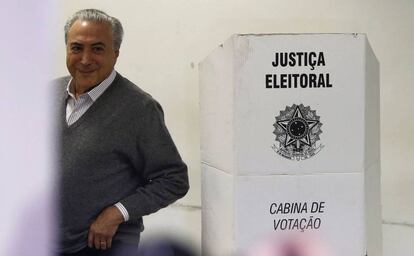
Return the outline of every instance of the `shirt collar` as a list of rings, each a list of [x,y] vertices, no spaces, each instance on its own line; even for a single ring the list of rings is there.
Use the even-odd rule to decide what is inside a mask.
[[[112,70],[111,74],[104,80],[98,85],[86,93],[93,101],[96,101],[103,93],[109,86],[114,80],[116,76],[116,71],[114,70]],[[75,98],[75,95],[72,94],[69,89],[70,87],[71,81],[72,83],[73,78],[71,78],[67,85],[66,90],[67,94],[73,98]]]

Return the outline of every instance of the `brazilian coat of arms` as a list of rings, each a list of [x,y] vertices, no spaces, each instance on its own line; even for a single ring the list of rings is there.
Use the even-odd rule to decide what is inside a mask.
[[[302,160],[307,159],[317,154],[323,147],[323,145],[319,143],[322,123],[320,121],[320,117],[316,115],[316,111],[311,109],[309,106],[305,107],[302,103],[298,105],[294,104],[291,106],[286,106],[285,110],[280,111],[279,116],[276,116],[276,121],[273,126],[275,128],[273,133],[276,135],[275,143],[272,147],[274,151],[283,157],[292,160]]]

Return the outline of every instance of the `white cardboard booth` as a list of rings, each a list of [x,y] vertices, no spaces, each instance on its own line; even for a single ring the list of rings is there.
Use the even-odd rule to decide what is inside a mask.
[[[312,250],[303,245],[306,240],[323,247],[327,256],[382,256],[380,188],[379,64],[364,34],[271,34],[259,35],[247,34],[232,36],[205,59],[200,65],[201,156],[202,160],[202,245],[203,255],[239,255],[245,253],[264,241],[274,239],[276,255],[285,256],[293,255],[313,256]]]

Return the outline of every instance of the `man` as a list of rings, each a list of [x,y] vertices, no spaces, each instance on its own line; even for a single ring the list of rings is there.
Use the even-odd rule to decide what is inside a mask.
[[[60,255],[131,255],[130,250],[136,252],[140,234],[143,229],[142,216],[150,214],[172,203],[186,194],[188,189],[187,167],[182,161],[164,123],[162,110],[159,104],[150,96],[114,70],[123,36],[122,24],[116,19],[96,9],[87,9],[76,12],[65,24],[65,38],[67,54],[67,67],[71,76],[56,80],[60,94],[58,98],[60,103],[59,124],[60,161],[59,216]]]

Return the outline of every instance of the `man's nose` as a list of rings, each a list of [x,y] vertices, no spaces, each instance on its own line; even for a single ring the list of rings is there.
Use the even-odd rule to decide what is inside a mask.
[[[87,65],[91,64],[92,58],[91,53],[88,51],[84,51],[82,55],[81,62],[81,64],[86,65]]]

